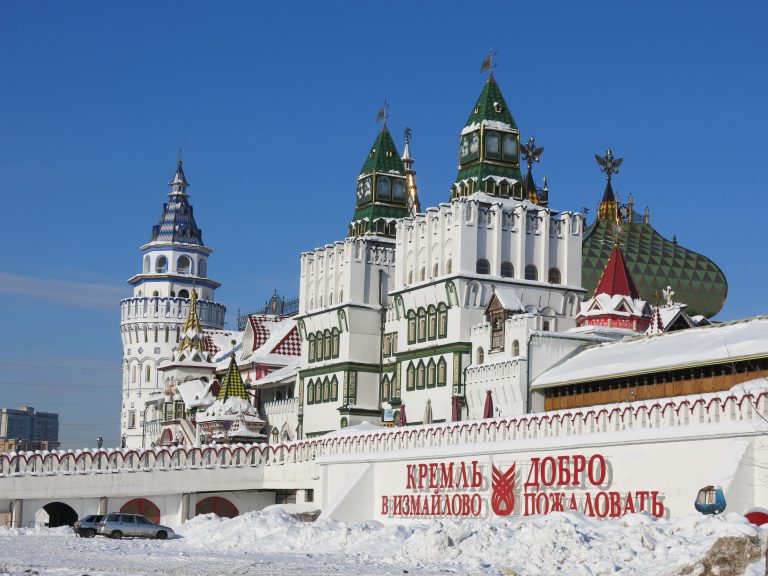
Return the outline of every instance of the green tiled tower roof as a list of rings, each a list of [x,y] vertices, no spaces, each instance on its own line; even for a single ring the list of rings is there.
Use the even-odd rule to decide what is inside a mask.
[[[393,236],[393,228],[387,220],[408,216],[407,198],[405,189],[407,171],[388,129],[385,122],[370,150],[358,177],[357,198],[356,207],[349,232],[350,236],[373,232]],[[389,181],[389,197],[383,196],[380,184],[386,185]]]
[[[233,352],[229,366],[218,395],[217,400],[223,402],[232,397],[239,397],[249,401],[249,398],[246,391],[238,368],[235,360],[235,356]]]
[[[483,190],[483,183],[489,176],[513,179],[522,185],[522,178],[519,166],[519,130],[497,83],[491,73],[484,86],[469,116],[462,132],[462,147],[465,134],[473,133],[475,128],[479,130],[497,130],[501,135],[513,133],[518,140],[518,152],[514,161],[489,158],[483,140],[482,132],[480,140],[480,151],[467,157],[462,157],[460,151],[460,163],[456,181],[458,183],[471,179],[475,180],[475,190]]]
[[[650,224],[624,221],[622,225],[621,245],[627,265],[635,281],[642,299],[652,303],[667,285],[672,287],[678,300],[688,305],[687,312],[692,315],[700,314],[709,318],[718,313],[724,304],[728,288],[726,279],[720,268],[711,260],[661,236]],[[586,298],[591,297],[605,268],[614,244],[615,223],[608,219],[597,219],[585,232],[583,240],[582,267],[582,284],[589,292]]]
[[[405,177],[405,167],[385,123],[376,139],[360,172],[360,176],[380,172],[395,172]]]
[[[518,128],[507,106],[501,91],[492,74],[490,74],[488,80],[484,86],[479,96],[474,108],[467,121],[465,127],[480,123],[484,120],[489,120],[501,122],[508,124],[513,128]],[[501,105],[500,110],[497,104]]]

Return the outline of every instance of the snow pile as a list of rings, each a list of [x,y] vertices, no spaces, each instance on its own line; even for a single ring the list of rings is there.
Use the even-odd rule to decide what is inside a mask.
[[[403,564],[429,569],[451,566],[471,571],[502,574],[509,570],[521,575],[555,574],[592,575],[614,574],[620,571],[622,575],[667,574],[700,561],[719,538],[728,537],[759,539],[764,548],[765,534],[736,513],[720,517],[690,516],[670,521],[657,520],[642,514],[630,515],[614,521],[595,520],[573,513],[558,513],[546,516],[494,520],[436,521],[403,525],[383,525],[377,522],[343,523],[326,520],[309,524],[300,522],[280,511],[249,513],[229,520],[210,515],[199,516],[177,530],[188,545],[254,553],[344,554],[347,559],[353,558],[362,565],[368,562]]]
[[[224,401],[217,400],[208,408],[197,417],[200,422],[219,419],[226,420],[234,419],[241,415],[254,416],[258,416],[256,409],[245,399],[238,396],[230,396]]]

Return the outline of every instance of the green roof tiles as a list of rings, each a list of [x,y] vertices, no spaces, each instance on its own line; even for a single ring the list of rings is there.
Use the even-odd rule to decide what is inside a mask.
[[[395,172],[401,175],[405,176],[405,167],[386,126],[384,125],[372,147],[360,172],[360,176],[378,172],[390,173]]]
[[[688,305],[687,312],[692,315],[700,314],[709,318],[718,313],[724,304],[728,288],[726,278],[718,266],[709,259],[661,236],[650,224],[623,222],[621,244],[627,265],[634,279],[642,299],[652,303],[667,285],[672,286],[677,300]],[[582,284],[590,293],[586,296],[590,298],[605,268],[614,244],[614,224],[608,219],[598,219],[585,231],[582,251]]]
[[[474,108],[467,121],[465,127],[474,124],[478,124],[485,120],[489,120],[501,122],[508,124],[513,128],[517,129],[517,126],[507,106],[501,91],[492,74],[484,86]]]

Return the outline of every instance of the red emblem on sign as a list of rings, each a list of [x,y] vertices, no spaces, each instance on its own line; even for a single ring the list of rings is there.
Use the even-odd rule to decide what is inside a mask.
[[[515,500],[513,489],[515,482],[515,463],[507,471],[503,473],[495,466],[492,467],[492,493],[491,504],[493,512],[499,516],[508,516],[513,512]]]

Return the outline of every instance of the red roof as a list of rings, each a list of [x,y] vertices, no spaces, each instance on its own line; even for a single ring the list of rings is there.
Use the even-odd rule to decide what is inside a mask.
[[[593,294],[622,295],[629,296],[634,299],[639,299],[639,293],[631,274],[628,269],[621,251],[618,246],[614,246],[605,269]]]

